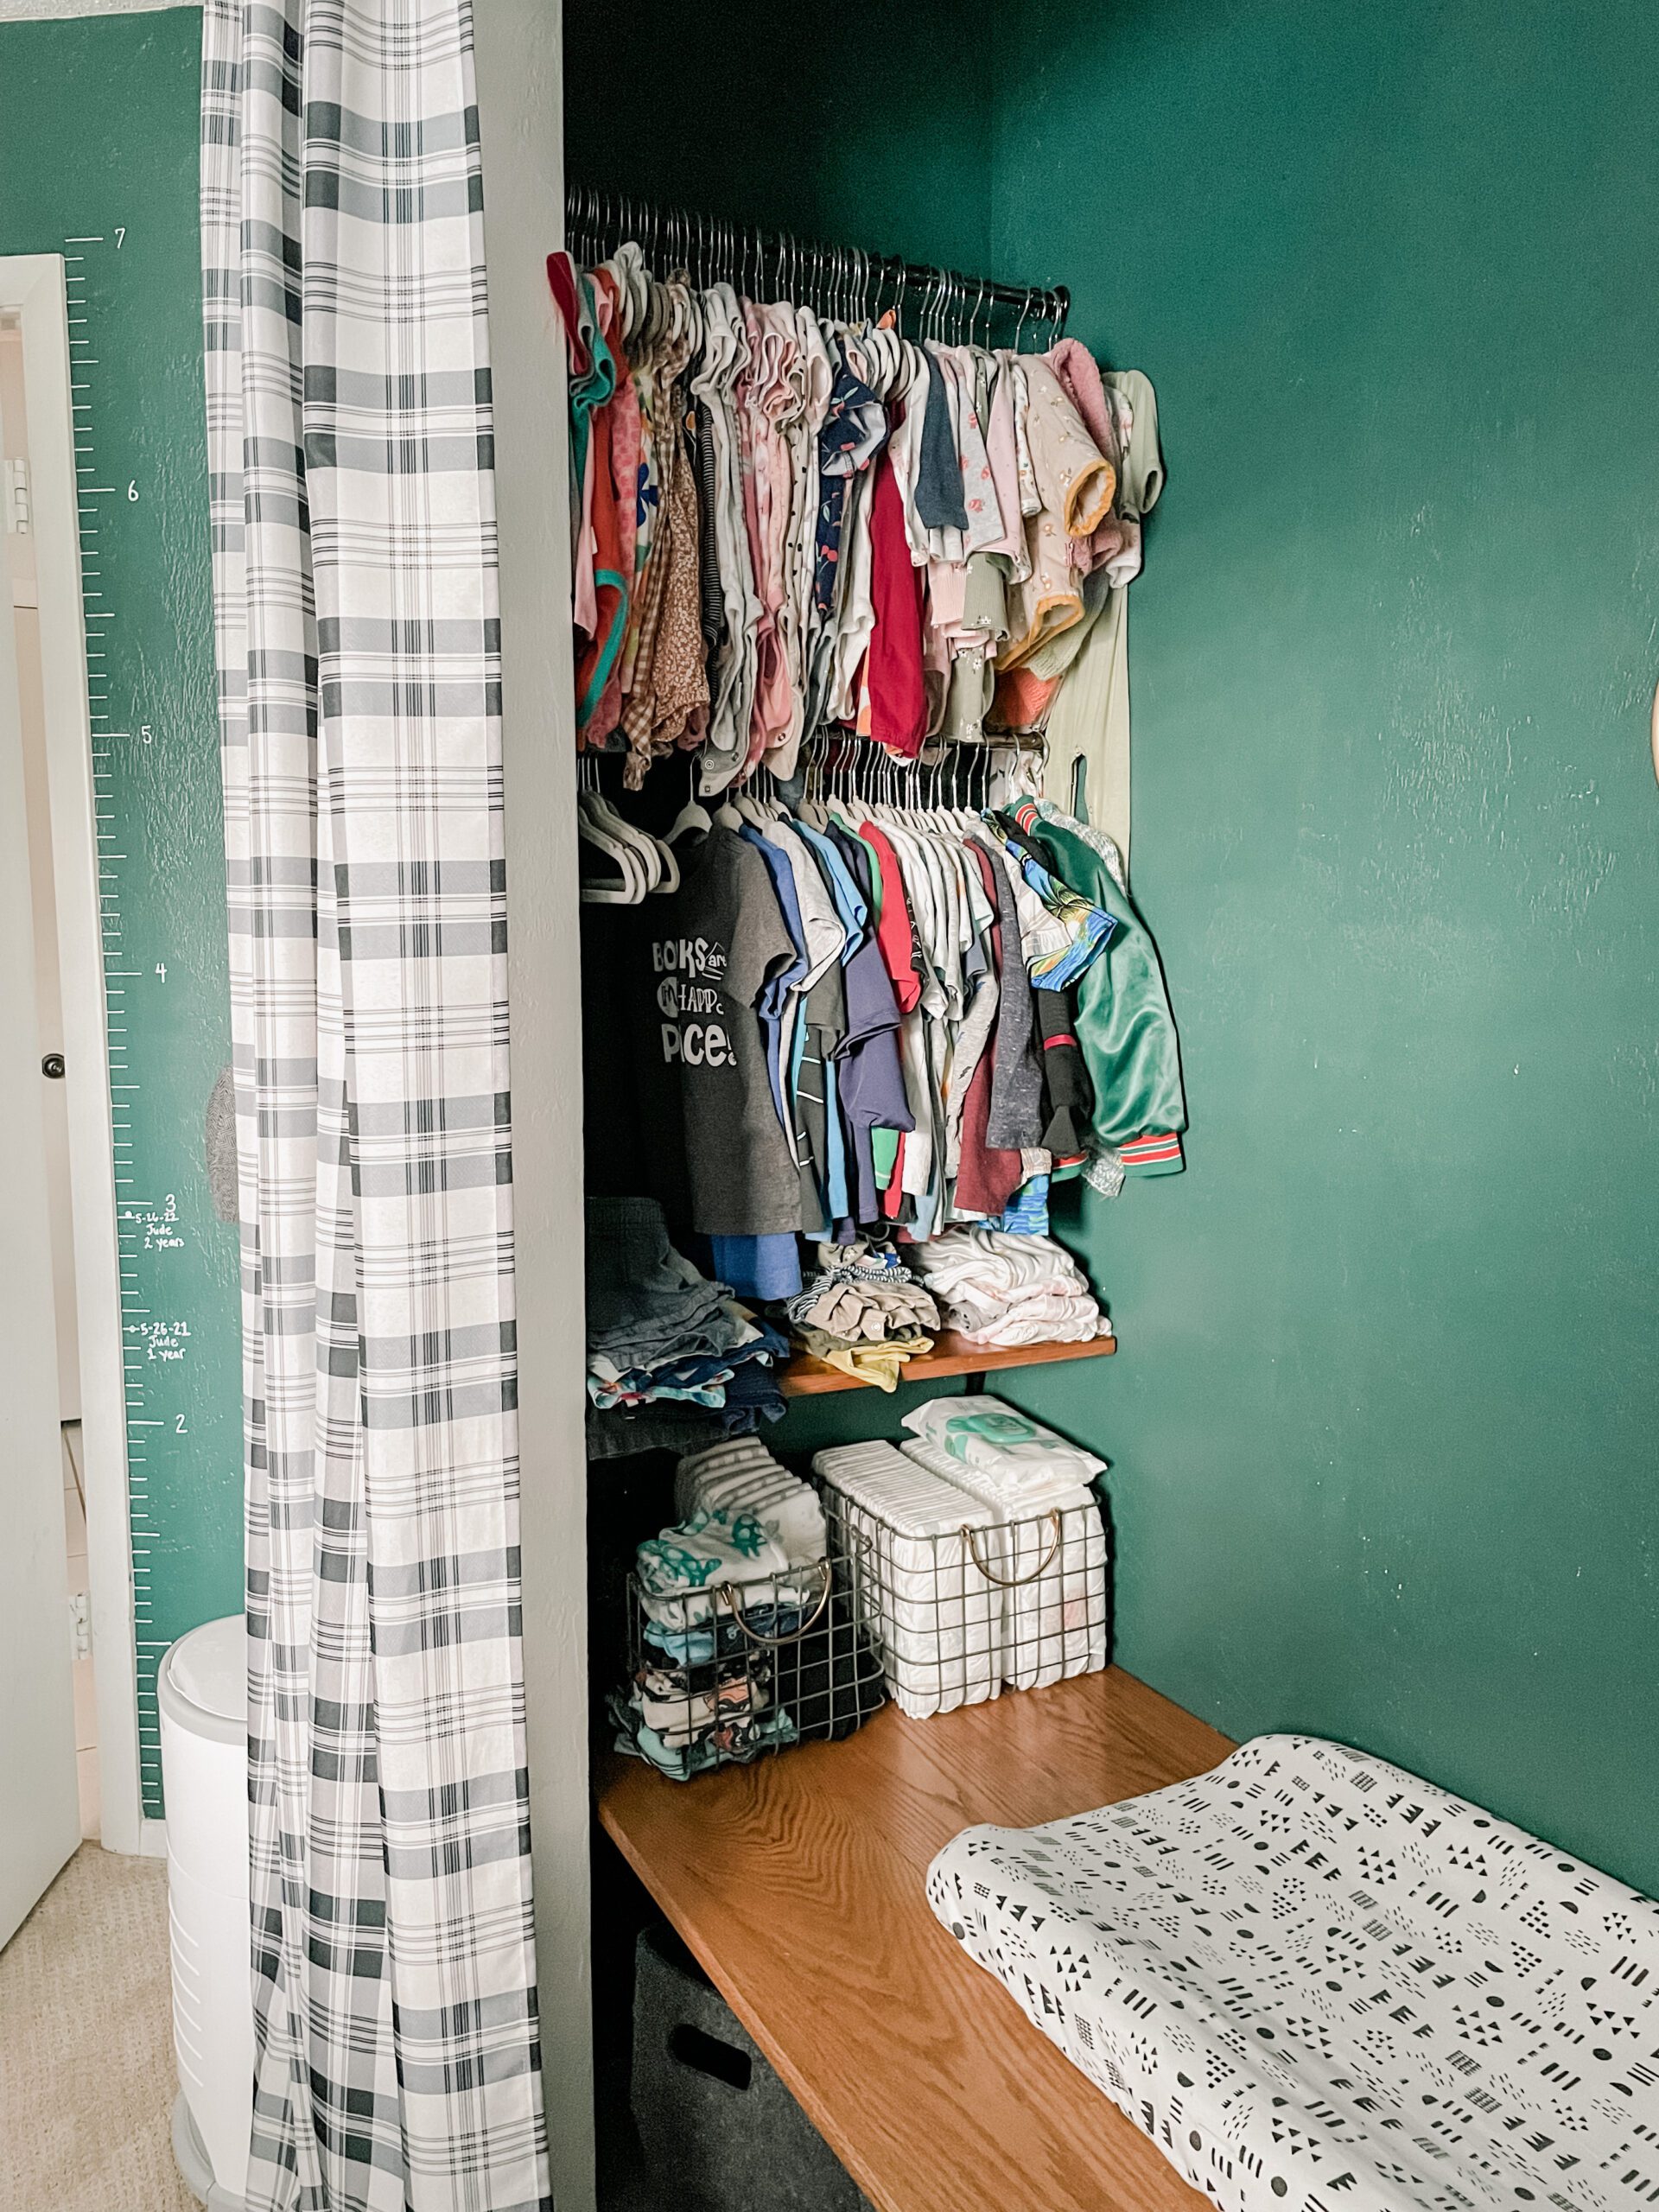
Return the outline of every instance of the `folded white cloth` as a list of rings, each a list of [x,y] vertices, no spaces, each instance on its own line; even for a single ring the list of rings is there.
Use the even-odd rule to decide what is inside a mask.
[[[1099,1505],[1091,1492],[1073,1482],[1050,1479],[1046,1488],[1007,1488],[999,1478],[1016,1463],[966,1464],[927,1438],[911,1437],[903,1444],[904,1453],[988,1507],[1003,1525],[1001,1576],[1003,1681],[1009,1688],[1031,1689],[1108,1665],[1107,1545]]]
[[[794,1567],[815,1564],[826,1557],[826,1530],[823,1507],[812,1488],[780,1465],[757,1440],[748,1438],[681,1459],[676,1472],[676,1505],[683,1521],[711,1510],[749,1513],[762,1522]]]
[[[905,1428],[934,1445],[952,1462],[985,1470],[999,1493],[1031,1499],[1046,1491],[1084,1487],[1107,1469],[1107,1461],[1049,1430],[1017,1408],[988,1396],[972,1399],[957,1396],[929,1400],[908,1410],[903,1417]]]
[[[709,1622],[721,1589],[728,1584],[740,1591],[745,1609],[759,1605],[795,1606],[811,1601],[818,1593],[818,1581],[795,1561],[763,1520],[747,1510],[720,1507],[698,1510],[683,1522],[639,1545],[636,1554],[636,1576],[644,1608],[652,1618],[678,1633]]]
[[[1005,1573],[1002,1538],[992,1510],[883,1442],[830,1448],[814,1456],[832,1531],[851,1562],[861,1618],[880,1643],[890,1691],[904,1713],[918,1719],[993,1697],[1000,1693],[1002,1663],[1002,1593],[992,1576]]]
[[[949,1325],[975,1344],[1010,1345],[1047,1341],[1083,1342],[1112,1332],[1080,1268],[1052,1237],[1007,1233],[981,1226],[957,1226],[912,1249],[910,1263],[938,1301]]]
[[[1093,1299],[1045,1295],[1021,1301],[991,1316],[977,1326],[957,1325],[957,1333],[964,1342],[990,1347],[1011,1348],[1031,1344],[1092,1342],[1097,1336],[1111,1334],[1110,1326],[1102,1326],[1099,1310]],[[963,1319],[969,1318],[964,1308]]]

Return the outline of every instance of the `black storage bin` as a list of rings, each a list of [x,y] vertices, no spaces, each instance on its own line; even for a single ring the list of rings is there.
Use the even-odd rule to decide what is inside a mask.
[[[637,1945],[632,2106],[649,2174],[664,2202],[688,2212],[871,2212],[870,2206],[744,2029],[672,1932],[661,1927],[644,1929]]]

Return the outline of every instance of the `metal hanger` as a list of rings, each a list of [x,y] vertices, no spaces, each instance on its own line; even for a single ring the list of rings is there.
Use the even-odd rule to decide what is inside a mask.
[[[969,327],[969,343],[970,346],[976,346],[979,315],[982,308],[985,306],[988,288],[985,281],[982,279]],[[990,321],[988,310],[987,320],[986,338],[988,342],[990,334]]]

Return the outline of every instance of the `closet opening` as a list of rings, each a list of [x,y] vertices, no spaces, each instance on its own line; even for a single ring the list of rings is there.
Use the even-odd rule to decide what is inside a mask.
[[[748,2031],[773,2097],[794,2094],[855,2178],[861,2143],[762,2009],[673,2030],[663,2052],[634,2015],[668,1918],[727,1997],[754,1972],[774,1991],[878,1971],[849,1930],[836,1962],[772,1901],[772,1954],[735,1894],[718,1936],[669,1875],[719,1884],[724,1831],[778,1816],[804,1888],[839,1827],[866,1821],[915,1758],[960,1780],[1035,1735],[1057,1756],[1097,1694],[1110,1655],[1110,1525],[1096,1482],[1106,1465],[1005,1396],[1026,1370],[1104,1369],[1116,1330],[1064,1232],[1083,1181],[1108,1194],[1180,1167],[1186,1103],[1163,976],[1114,836],[1045,795],[1077,789],[1122,645],[1124,604],[1161,474],[1151,386],[1101,366],[1065,333],[1069,296],[621,201],[576,187],[549,276],[569,360],[586,1191],[589,1643],[600,1822],[594,1918],[601,2198],[670,2185],[641,2116],[697,2074],[730,2085]],[[841,1908],[873,1931],[897,1910],[903,1859]],[[1127,749],[1127,696],[1105,742]]]

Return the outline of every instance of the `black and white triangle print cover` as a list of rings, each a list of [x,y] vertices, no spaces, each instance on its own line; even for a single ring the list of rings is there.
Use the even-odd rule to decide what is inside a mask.
[[[1275,1734],[1250,1741],[1211,1773],[1158,1792],[1028,1830],[972,1827],[939,1853],[926,1878],[931,1906],[969,1955],[1000,1979],[1035,2024],[1224,2212],[1659,2212],[1659,1905],[1533,1837],[1389,1764],[1328,1741]]]

